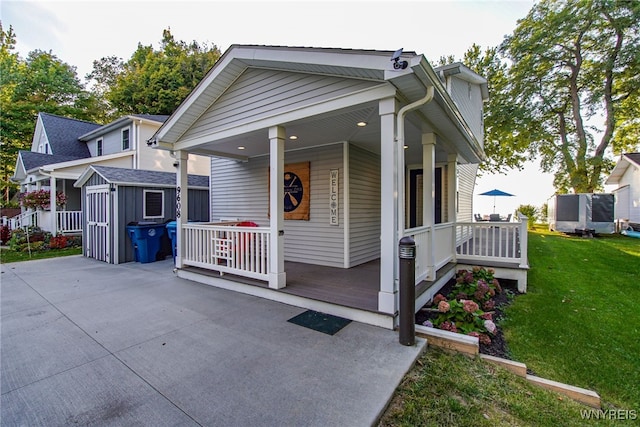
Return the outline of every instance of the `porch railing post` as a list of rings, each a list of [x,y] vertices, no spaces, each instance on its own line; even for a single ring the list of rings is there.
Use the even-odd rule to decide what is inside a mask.
[[[520,217],[520,228],[519,232],[520,236],[519,240],[520,250],[520,261],[519,268],[528,268],[528,217],[521,214]]]
[[[399,243],[399,270],[400,274],[399,293],[400,304],[399,305],[399,341],[401,345],[412,346],[415,344],[415,271],[416,245],[414,240],[409,236],[404,236]]]

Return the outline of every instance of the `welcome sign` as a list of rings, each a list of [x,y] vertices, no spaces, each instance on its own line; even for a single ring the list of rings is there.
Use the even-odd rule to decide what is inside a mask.
[[[338,185],[339,175],[339,169],[331,169],[330,172],[330,182],[329,213],[330,211],[329,222],[330,225],[339,225],[339,214],[338,216],[339,200],[338,193],[339,189]]]

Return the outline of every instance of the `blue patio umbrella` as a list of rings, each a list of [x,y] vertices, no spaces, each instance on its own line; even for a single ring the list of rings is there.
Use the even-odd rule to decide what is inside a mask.
[[[494,189],[489,191],[481,193],[478,195],[489,196],[494,196],[493,213],[495,213],[495,201],[497,196],[504,196],[511,197],[515,195],[496,189]]]

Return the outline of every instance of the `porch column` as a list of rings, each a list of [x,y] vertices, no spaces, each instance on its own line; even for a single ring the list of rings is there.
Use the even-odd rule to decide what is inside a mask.
[[[429,233],[429,240],[428,247],[426,252],[427,256],[426,262],[427,274],[426,280],[431,281],[435,280],[435,271],[434,250],[435,242],[433,229],[435,217],[435,153],[436,135],[433,133],[427,133],[422,135],[423,155],[423,226],[431,227],[431,233]]]
[[[176,180],[176,210],[175,214],[176,218],[176,255],[175,264],[176,268],[184,268],[183,262],[186,246],[186,240],[183,228],[188,222],[188,159],[189,153],[183,150],[175,152],[178,162],[178,168]]]
[[[457,196],[458,192],[457,183],[457,154],[453,153],[448,155],[447,172],[447,186],[448,190],[447,197],[447,212],[448,216],[447,218],[448,222],[453,224],[451,235],[453,254],[452,254],[454,262],[457,258],[456,243],[456,234],[457,226],[456,228],[457,218]]]
[[[396,203],[398,203],[397,192],[397,184],[398,174],[403,172],[397,170],[397,141],[395,141],[397,104],[395,98],[387,98],[379,102],[381,149],[381,190],[380,194],[381,204],[380,290],[378,296],[378,311],[391,314],[397,311],[396,299],[397,289],[397,251],[399,239],[397,235],[398,223]]]
[[[457,154],[448,154],[447,173],[447,186],[448,190],[447,197],[447,222],[454,223],[457,221],[457,205],[456,201],[457,197]]]
[[[50,222],[51,232],[53,236],[57,235],[58,228],[57,219],[56,189],[57,185],[56,179],[54,176],[50,176],[50,213],[51,217]]]
[[[286,135],[284,127],[280,126],[274,126],[269,129],[270,149],[270,180],[269,189],[270,193],[269,202],[270,216],[269,283],[269,288],[279,289],[286,286],[286,274],[284,270],[284,156],[284,146]]]

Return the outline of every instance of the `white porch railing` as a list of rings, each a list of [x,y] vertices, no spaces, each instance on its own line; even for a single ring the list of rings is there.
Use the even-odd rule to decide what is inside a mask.
[[[527,217],[521,217],[519,222],[473,222],[456,224],[456,232],[457,240],[456,251],[457,257],[470,261],[485,261],[518,263],[519,267],[526,268],[528,263],[527,248],[528,243],[527,232]]]
[[[270,228],[266,227],[249,227],[217,224],[195,223],[189,223],[182,228],[185,235],[185,245],[183,253],[183,264],[211,270],[262,280],[268,281]]]
[[[10,219],[9,222],[9,227],[13,230],[21,228],[25,228],[31,226],[38,226],[38,211],[28,211],[30,212],[25,212]]]
[[[432,228],[428,226],[423,226],[405,230],[404,236],[411,236],[414,240],[416,244],[415,275],[415,279],[416,285],[422,281],[432,277],[433,272],[433,254],[431,242],[432,232]]]
[[[82,211],[56,211],[57,217],[57,230],[63,233],[80,232],[82,231]]]
[[[439,224],[432,227],[426,226],[409,229],[405,230],[404,235],[412,237],[416,244],[416,268],[415,279],[416,285],[424,280],[435,280],[435,275],[437,270],[452,260],[454,252],[453,243],[454,242],[453,235],[454,225],[451,223]],[[438,242],[434,246],[432,240]]]

